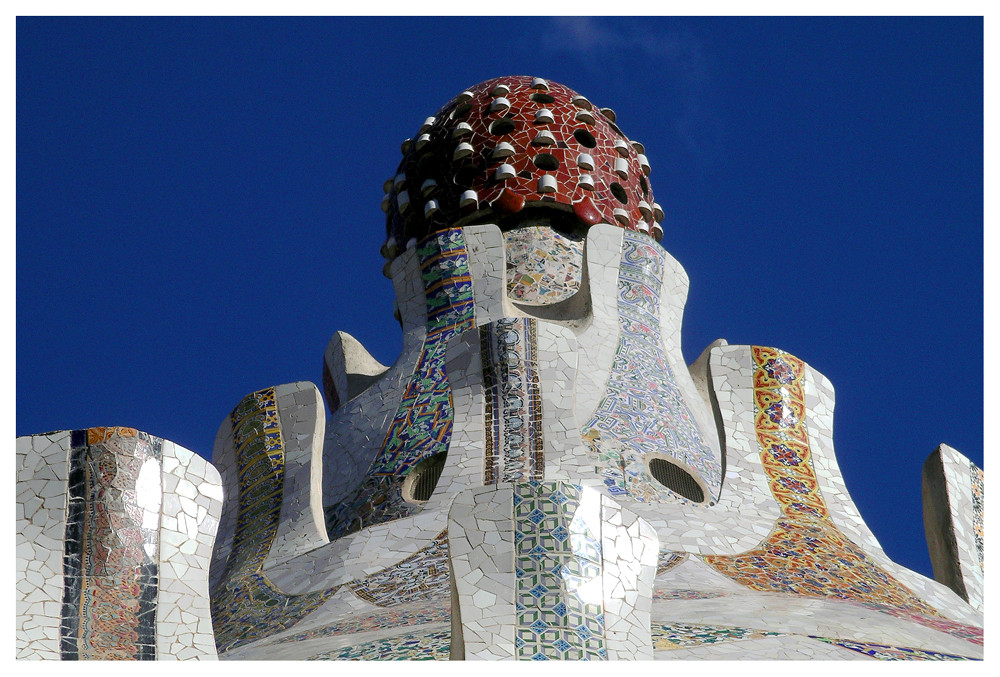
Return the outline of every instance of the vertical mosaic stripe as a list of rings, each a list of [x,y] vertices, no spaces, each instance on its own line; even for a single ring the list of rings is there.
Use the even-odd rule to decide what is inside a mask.
[[[974,535],[978,559],[981,569],[984,569],[984,471],[970,461],[970,469],[972,484],[973,518]]]
[[[212,614],[217,648],[220,653],[282,631],[292,626],[323,603],[336,591],[338,586],[322,591],[300,595],[286,595],[276,588],[263,573],[262,568],[277,531],[282,500],[285,462],[283,440],[274,388],[268,388],[248,395],[230,414],[238,470],[239,496],[237,523],[231,552],[221,579],[212,593]]]
[[[721,486],[721,467],[704,439],[682,395],[666,358],[659,323],[659,298],[664,266],[664,251],[647,235],[626,231],[623,237],[623,249],[618,282],[619,339],[606,391],[595,413],[580,432],[595,450],[608,489],[615,495],[625,495],[642,502],[686,500],[662,485],[649,474],[644,459],[651,454],[664,454],[679,461],[701,477],[714,497]]]
[[[158,591],[159,520],[162,501],[161,470],[161,440],[130,428],[93,428],[71,432],[67,512],[64,548],[64,590],[61,633],[61,651],[63,660],[151,660],[156,658],[156,603]]]
[[[537,353],[537,320],[529,318],[504,318],[479,328],[483,369],[485,408],[485,443],[484,484],[540,480],[544,477],[544,443],[541,425],[542,407],[538,378]]]
[[[737,556],[709,556],[702,558],[731,579],[756,590],[828,597],[878,603],[928,616],[938,616],[937,612],[882,569],[832,524],[814,472],[805,421],[806,411],[803,389],[805,362],[777,349],[751,346],[754,363],[753,384],[755,428],[762,463],[773,496],[783,511],[765,542],[755,549]]]
[[[547,482],[514,483],[515,569],[517,584],[515,596],[516,619],[515,630],[515,648],[519,659],[544,660],[607,660],[604,625],[600,504],[590,510],[581,510],[581,490],[577,485]]]
[[[468,256],[461,229],[450,229],[431,234],[416,246],[427,304],[427,332],[423,348],[413,372],[404,390],[402,400],[381,448],[368,472],[368,477],[351,500],[327,509],[327,526],[330,537],[334,539],[364,527],[404,517],[420,509],[404,501],[401,494],[401,484],[407,472],[422,459],[447,451],[453,424],[453,410],[450,387],[445,370],[446,343],[455,334],[474,328],[474,299],[468,265]]]

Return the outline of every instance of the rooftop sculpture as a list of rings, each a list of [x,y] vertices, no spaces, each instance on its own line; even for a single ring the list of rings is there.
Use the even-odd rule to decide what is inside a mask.
[[[54,432],[18,438],[18,657],[73,659],[645,659],[702,658],[978,659],[982,656],[982,470],[943,444],[925,465],[925,520],[937,582],[906,569],[888,559],[856,509],[837,469],[832,440],[833,386],[801,359],[774,348],[713,342],[691,366],[682,361],[679,329],[689,281],[683,267],[661,247],[663,211],[653,198],[644,147],[620,131],[614,114],[557,82],[512,75],[483,82],[457,95],[402,144],[403,160],[385,186],[385,274],[392,280],[404,344],[394,365],[381,365],[347,333],[335,333],[324,355],[322,388],[303,382],[269,387],[247,395],[221,423],[210,462],[166,440],[123,427]]]

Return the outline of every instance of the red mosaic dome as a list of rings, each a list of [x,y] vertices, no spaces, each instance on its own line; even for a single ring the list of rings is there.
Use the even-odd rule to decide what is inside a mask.
[[[583,96],[558,83],[525,76],[507,76],[486,81],[460,93],[421,126],[414,138],[402,142],[403,157],[395,177],[384,182],[383,210],[387,213],[387,253],[391,258],[411,241],[435,231],[493,217],[513,216],[526,208],[552,207],[574,215],[587,226],[603,222],[646,233],[658,240],[662,237],[662,209],[655,203],[647,179],[650,169],[642,144],[628,139],[616,125],[614,111],[596,108]]]

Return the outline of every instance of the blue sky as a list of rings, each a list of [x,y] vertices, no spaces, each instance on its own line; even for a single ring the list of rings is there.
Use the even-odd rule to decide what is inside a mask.
[[[930,576],[921,516],[920,473],[924,458],[942,441],[983,463],[983,24],[981,19],[472,18],[350,19],[17,19],[16,434],[103,425],[128,425],[169,439],[209,457],[218,425],[242,396],[261,387],[302,380],[320,383],[322,353],[335,330],[349,331],[385,364],[394,361],[400,341],[390,282],[381,275],[382,183],[397,168],[400,142],[455,94],[474,83],[508,73],[553,79],[616,111],[623,132],[644,144],[653,168],[650,184],[665,213],[663,246],[687,269],[691,284],[682,337],[688,363],[714,338],[784,348],[823,372],[836,387],[835,446],[849,491],[883,546],[894,560]]]

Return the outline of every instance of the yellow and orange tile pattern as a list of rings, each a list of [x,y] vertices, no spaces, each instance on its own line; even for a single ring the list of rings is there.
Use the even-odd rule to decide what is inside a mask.
[[[755,590],[837,598],[876,603],[926,616],[938,616],[937,612],[921,600],[873,561],[832,523],[814,471],[805,420],[807,414],[803,390],[804,362],[784,352],[771,348],[752,346],[751,350],[754,362],[753,389],[756,435],[762,463],[772,494],[783,511],[767,538],[755,549],[736,556],[706,556],[705,561],[730,578]]]

